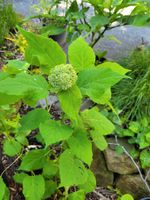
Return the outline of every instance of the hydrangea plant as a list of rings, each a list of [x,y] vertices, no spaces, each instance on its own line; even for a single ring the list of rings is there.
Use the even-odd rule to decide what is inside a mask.
[[[116,63],[106,62],[100,65],[95,66],[95,55],[93,50],[81,37],[76,40],[69,46],[68,55],[68,61],[67,63],[66,55],[60,46],[53,40],[19,29],[27,41],[28,45],[26,49],[24,61],[18,65],[17,60],[14,62],[9,62],[7,70],[0,72],[0,106],[2,111],[6,105],[10,107],[18,102],[22,102],[26,105],[31,106],[32,110],[22,116],[15,112],[13,118],[18,120],[10,133],[11,118],[7,128],[0,134],[4,134],[3,145],[3,150],[6,155],[11,157],[17,156],[18,161],[20,158],[20,164],[13,178],[15,182],[21,185],[23,196],[29,200],[38,200],[52,198],[54,194],[59,194],[61,199],[69,199],[67,200],[79,199],[84,200],[86,193],[92,192],[96,186],[96,182],[94,174],[90,169],[93,154],[92,149],[94,143],[101,151],[108,147],[104,136],[112,133],[114,129],[114,125],[101,113],[98,106],[88,109],[80,110],[84,98],[88,98],[97,104],[108,104],[111,96],[111,87],[123,78],[128,70],[125,69]],[[49,113],[50,105],[45,108],[37,107],[37,104],[40,99],[46,99],[50,93],[57,95],[62,111],[62,115],[60,119],[55,120],[51,113]],[[1,199],[9,199],[8,189],[3,179],[5,171],[1,174],[0,181],[0,195]],[[30,136],[33,130],[37,130],[34,139],[39,145],[34,149],[30,149]],[[29,64],[38,68],[40,73],[36,74],[29,68]],[[54,146],[59,147],[59,152],[55,151]],[[24,66],[22,71],[20,66]],[[5,109],[6,115],[8,111]]]

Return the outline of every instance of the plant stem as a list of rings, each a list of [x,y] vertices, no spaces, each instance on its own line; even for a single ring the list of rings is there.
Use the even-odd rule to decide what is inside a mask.
[[[0,176],[4,176],[2,175],[13,165],[21,158],[22,154],[18,156],[10,165],[6,167],[2,173],[1,172]]]

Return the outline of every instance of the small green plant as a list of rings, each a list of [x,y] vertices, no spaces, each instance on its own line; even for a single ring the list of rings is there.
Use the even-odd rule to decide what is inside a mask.
[[[80,110],[81,105],[85,98],[89,98],[97,104],[108,104],[110,99],[111,87],[123,78],[125,78],[126,69],[115,63],[107,62],[103,64],[95,66],[95,53],[81,37],[76,40],[69,46],[68,55],[69,64],[68,65],[66,55],[59,45],[51,39],[44,37],[19,29],[26,39],[28,44],[25,55],[25,61],[18,61],[23,63],[17,64],[17,61],[9,62],[7,67],[7,71],[0,72],[0,99],[1,111],[9,118],[12,123],[7,124],[11,127],[4,126],[1,133],[4,137],[3,142],[3,153],[10,157],[17,156],[17,160],[21,161],[13,178],[22,187],[22,194],[26,199],[31,200],[35,199],[37,200],[53,198],[54,193],[60,199],[69,199],[67,200],[79,199],[84,200],[86,193],[92,192],[96,186],[96,181],[92,171],[89,169],[92,161],[92,148],[93,142],[100,150],[104,150],[107,146],[106,135],[111,134],[114,129],[114,125],[102,114],[97,106],[90,109]],[[53,114],[49,112],[50,104],[45,108],[35,106],[40,99],[46,99],[49,94],[55,94],[58,98],[62,110],[62,114],[60,118],[55,120]],[[31,106],[32,110],[23,115],[14,114],[15,126],[11,128],[13,119],[9,108],[18,102],[22,102],[26,105]],[[0,194],[1,199],[9,199],[7,187],[3,180],[4,170],[0,178]],[[39,144],[36,149],[30,149],[30,135],[36,130],[34,137],[35,142]],[[29,68],[28,63],[39,68],[41,73],[37,74],[33,73]]]
[[[150,100],[149,96],[150,90],[150,51],[149,47],[147,47],[141,46],[134,50],[134,51],[122,64],[128,68],[130,70],[129,75],[131,79],[121,81],[120,83],[115,86],[113,92],[114,96],[113,101],[116,107],[117,107],[122,110],[122,116],[123,114],[126,121],[133,120],[139,120],[145,116],[150,116],[150,106],[149,104]]]
[[[142,0],[122,0],[118,1],[114,0],[83,0],[79,2],[76,0],[67,0],[51,1],[41,0],[41,5],[39,8],[36,4],[35,8],[37,9],[37,15],[29,17],[29,19],[34,18],[40,18],[44,27],[41,28],[40,32],[45,36],[58,35],[66,31],[67,33],[67,41],[70,43],[77,38],[82,35],[89,40],[90,46],[94,47],[101,38],[104,37],[105,32],[116,27],[124,25],[149,26],[150,12],[150,6],[147,0]],[[110,36],[109,39],[113,40],[118,41],[114,36]],[[132,10],[124,14],[123,10]],[[62,5],[66,5],[64,9],[62,9]],[[43,8],[41,11],[41,7]]]
[[[17,22],[17,18],[16,13],[15,13],[11,4],[6,4],[4,0],[0,0],[0,44],[2,44],[4,40],[4,39],[7,35],[8,34],[10,29],[12,29],[16,26]]]
[[[135,199],[131,196],[133,195],[127,194],[126,194],[122,196],[120,200],[133,200]]]
[[[145,26],[149,26],[150,12],[150,6],[148,2],[149,1],[143,0],[144,1],[137,0],[131,1],[133,0],[122,0],[118,1],[114,0],[83,0],[79,3],[75,0],[74,0],[69,8],[66,12],[66,19],[68,27],[67,29],[69,41],[73,41],[75,38],[81,36],[79,35],[84,35],[84,37],[88,37],[91,46],[94,47],[101,38],[104,37],[104,33],[108,30],[112,29],[119,26],[126,25]],[[124,14],[123,10],[131,10],[131,12],[126,12],[128,13]],[[109,38],[118,41],[116,40],[118,39],[113,36]],[[91,12],[88,12],[90,8]]]
[[[141,120],[137,121],[130,121],[128,125],[127,123],[126,126],[124,128],[119,126],[116,126],[116,133],[117,133],[119,137],[128,137],[128,142],[132,144],[136,144],[137,147],[138,145],[137,152],[130,152],[133,153],[133,157],[137,157],[139,156],[141,162],[141,166],[144,168],[148,168],[150,167],[150,163],[148,158],[150,155],[149,149],[150,145],[150,121],[149,117],[143,117]]]

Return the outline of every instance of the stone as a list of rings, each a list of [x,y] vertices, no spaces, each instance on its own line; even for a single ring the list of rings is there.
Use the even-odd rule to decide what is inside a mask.
[[[92,170],[96,177],[97,182],[97,186],[103,187],[107,187],[109,185],[113,185],[114,178],[114,174],[108,170],[105,162],[103,153],[99,151],[95,146],[93,149],[93,161],[91,166],[91,170]]]
[[[150,43],[150,28],[148,27],[139,27],[128,25],[119,27],[106,31],[104,38],[103,38],[99,40],[95,47],[95,50],[107,51],[107,53],[106,58],[112,60],[119,62],[130,55],[133,50],[142,44],[143,41],[146,46],[148,46]],[[110,36],[115,36],[120,42],[121,43],[108,39],[112,37]]]
[[[145,170],[143,171],[145,171],[145,175],[148,182],[150,183],[150,168]]]
[[[137,173],[138,171],[136,167],[131,160],[125,153],[119,154],[115,151],[115,147],[114,145],[110,145],[104,152],[105,160],[106,160],[107,168],[111,171],[115,173],[122,174],[122,175],[129,174]],[[131,149],[134,148],[134,147],[128,144],[127,140],[123,139],[120,139],[118,140],[119,144],[120,144],[126,148],[129,153]],[[115,140],[112,138],[107,139],[108,143],[115,143]]]
[[[135,200],[139,200],[140,198],[145,197],[149,195],[150,195],[150,194],[147,189],[145,185],[140,176],[141,175],[120,175],[120,176],[117,181],[116,184],[116,186],[123,194],[128,193],[132,195],[135,199]]]

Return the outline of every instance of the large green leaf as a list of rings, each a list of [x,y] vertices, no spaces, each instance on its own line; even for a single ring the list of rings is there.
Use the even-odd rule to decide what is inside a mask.
[[[47,157],[46,159],[47,150],[43,149],[35,149],[37,150],[32,150],[26,153],[22,160],[21,164],[19,168],[21,170],[28,171],[37,170],[43,168],[44,164],[46,163]]]
[[[93,109],[83,111],[81,114],[82,119],[84,123],[87,127],[88,128],[92,128],[94,130],[99,131],[97,132],[101,135],[104,135],[111,134],[115,128],[113,124],[103,115],[95,108],[91,108]]]
[[[40,123],[44,123],[46,121],[50,119],[50,115],[49,114],[46,110],[39,108],[34,110],[33,110],[29,112],[21,118],[20,122],[22,127],[21,126],[21,130],[32,130],[38,128],[39,128]]]
[[[42,136],[46,144],[46,146],[53,144],[54,144],[63,140],[66,140],[72,135],[73,129],[67,126],[68,125],[61,124],[61,122],[59,121],[50,120],[46,122],[41,124],[40,127],[40,133]]]
[[[61,154],[59,162],[60,176],[61,181],[60,185],[65,187],[70,186],[76,185],[83,184],[86,182],[87,178],[87,171],[83,164],[79,159],[75,158],[71,151],[68,149]]]
[[[88,138],[87,134],[85,132],[77,131],[74,135],[70,137],[68,141],[67,141],[71,150],[71,152],[75,155],[80,159],[90,166],[90,165],[92,161],[92,145]]]
[[[143,168],[150,168],[150,151],[147,149],[146,149],[142,151],[140,155],[140,157],[141,163]]]
[[[31,64],[38,66],[40,66],[44,72],[49,73],[49,70],[53,67],[60,64],[66,63],[66,56],[64,52],[60,46],[56,42],[51,39],[38,35],[35,34],[30,32],[26,32],[25,30],[19,28],[20,31],[26,39],[28,43],[28,46],[26,50],[26,60]]]
[[[51,197],[52,193],[53,195],[57,189],[57,183],[51,180],[46,180],[45,183],[45,192],[43,198],[44,199],[49,199],[47,198]]]
[[[90,26],[91,24],[92,29],[99,28],[109,23],[109,18],[107,16],[101,15],[96,15],[92,17],[91,16],[90,22]]]
[[[6,72],[9,74],[17,74],[27,70],[30,65],[30,64],[25,61],[17,60],[9,60],[6,66]]]
[[[1,71],[0,72],[0,81],[5,79],[9,76],[8,73]]]
[[[13,138],[11,139],[6,139],[4,140],[3,149],[5,154],[9,156],[14,156],[19,153],[20,153],[21,149],[22,149],[22,145]]]
[[[16,95],[8,95],[4,93],[1,93],[0,91],[0,105],[6,105],[14,103],[18,101],[21,97]]]
[[[48,85],[46,81],[42,76],[38,75],[31,75],[23,73],[19,73],[21,74],[17,74],[15,77],[11,78],[9,77],[1,81],[0,82],[0,99],[2,98],[1,102],[2,104],[6,104],[5,101],[5,99],[8,104],[8,101],[7,98],[10,97],[12,101],[13,102],[9,102],[10,103],[14,103],[14,101],[22,98],[30,104],[36,104],[37,100],[47,97],[48,93]]]
[[[45,164],[44,163],[43,172],[43,176],[47,178],[50,178],[54,176],[54,174],[55,176],[58,171],[58,166],[55,162],[51,160],[47,160]]]
[[[115,72],[121,75],[125,75],[126,73],[130,71],[130,70],[127,69],[123,67],[117,63],[113,62],[105,62],[101,64],[96,67],[100,67],[102,70],[102,68],[106,69],[110,69]]]
[[[14,179],[16,183],[23,184],[23,182],[24,178],[28,176],[26,173],[17,173],[13,176],[13,180]]]
[[[87,45],[89,44],[85,42],[83,38],[79,37],[81,38],[76,39],[69,47],[68,53],[69,55],[69,61],[75,69],[78,72],[85,69],[93,67],[95,62],[95,56],[94,52],[92,48]]]
[[[68,200],[85,200],[85,194],[84,190],[79,190],[77,191],[72,193],[68,195]]]
[[[26,200],[41,200],[44,194],[45,190],[45,183],[44,179],[41,175],[37,175],[35,176],[28,176],[24,178],[23,183],[23,193],[25,197]]]
[[[115,72],[110,69],[106,68],[96,67],[97,68],[89,69],[85,70],[79,73],[78,78],[77,84],[81,91],[82,95],[87,96],[88,96],[95,102],[100,104],[101,98],[109,88],[118,82],[123,78],[125,77],[125,76]]]
[[[0,200],[3,200],[5,194],[6,186],[1,176],[0,177]]]
[[[65,91],[60,92],[58,95],[58,99],[59,99],[62,110],[66,113],[69,118],[73,120],[77,120],[79,111],[80,109],[82,98],[81,92],[80,91],[78,87],[77,86],[73,86],[72,88]]]
[[[86,183],[84,183],[84,184],[79,186],[79,188],[83,190],[87,193],[89,193],[93,191],[94,191],[94,190],[96,187],[96,179],[92,171],[88,170],[87,173],[88,175]]]
[[[105,137],[103,135],[102,136],[98,130],[94,130],[90,131],[91,136],[93,140],[93,141],[99,150],[100,149],[102,151],[106,149],[108,145],[106,139],[105,141]]]

